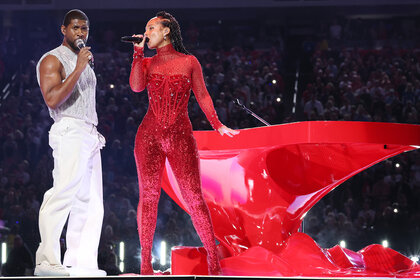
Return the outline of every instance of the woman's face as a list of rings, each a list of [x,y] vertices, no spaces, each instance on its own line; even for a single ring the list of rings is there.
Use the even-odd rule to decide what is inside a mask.
[[[170,41],[168,37],[169,32],[169,28],[164,26],[160,23],[161,21],[162,20],[156,17],[149,20],[149,21],[146,26],[146,30],[144,35],[148,38],[149,38],[149,40],[147,44],[150,49],[159,48],[164,46],[170,43]],[[164,39],[165,34],[167,38],[167,40],[164,40]]]

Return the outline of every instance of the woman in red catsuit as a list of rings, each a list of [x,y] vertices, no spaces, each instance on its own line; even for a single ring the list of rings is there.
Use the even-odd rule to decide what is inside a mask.
[[[238,133],[221,124],[217,117],[212,101],[206,89],[200,64],[197,59],[186,51],[183,45],[178,22],[173,16],[165,12],[159,12],[156,17],[147,22],[145,35],[132,35],[147,38],[147,44],[150,49],[157,48],[157,55],[150,58],[144,58],[143,51],[145,39],[140,43],[135,44],[130,80],[131,89],[136,92],[142,92],[147,86],[149,101],[149,108],[137,132],[134,151],[137,167],[140,189],[140,195],[137,213],[138,227],[141,249],[141,274],[153,274],[151,262],[151,252],[157,216],[157,208],[161,187],[161,178],[166,157],[168,159],[178,183],[184,200],[189,204],[188,206],[194,226],[208,254],[209,274],[220,274],[220,266],[216,250],[214,233],[208,209],[202,195],[199,165],[199,157],[188,114],[187,107],[191,88],[200,106],[213,128],[218,131],[221,135],[226,134],[231,137]]]

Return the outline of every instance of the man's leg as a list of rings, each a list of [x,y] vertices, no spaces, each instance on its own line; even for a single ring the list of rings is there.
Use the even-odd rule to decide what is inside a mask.
[[[97,256],[100,237],[103,219],[103,198],[101,158],[99,149],[95,149],[89,163],[84,180],[83,186],[79,191],[74,202],[69,219],[66,238],[67,244],[67,250],[64,259],[64,265],[82,269],[98,270]]]
[[[39,227],[41,239],[40,245],[36,253],[36,264],[38,265],[45,262],[51,265],[61,265],[60,243],[59,239],[73,203],[75,197],[81,186],[83,175],[87,167],[88,157],[84,152],[85,148],[85,144],[80,139],[74,129],[65,122],[61,122],[53,125],[49,137],[50,145],[53,150],[54,163],[53,178],[54,182],[53,187],[45,193],[43,202],[40,209],[39,218]]]

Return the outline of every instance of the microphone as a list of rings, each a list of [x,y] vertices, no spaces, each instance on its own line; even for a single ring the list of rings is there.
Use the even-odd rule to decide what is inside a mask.
[[[121,42],[130,43],[140,43],[142,42],[144,37],[140,38],[140,37],[127,36],[123,36],[122,38],[121,36]],[[147,38],[146,36],[146,42],[145,40],[146,44],[149,40],[148,36]]]
[[[86,47],[86,45],[83,39],[79,38],[80,39],[76,39],[75,43],[76,45],[79,49],[79,50],[85,47]],[[93,57],[92,55],[89,59],[89,64],[92,69],[94,69],[94,64]]]

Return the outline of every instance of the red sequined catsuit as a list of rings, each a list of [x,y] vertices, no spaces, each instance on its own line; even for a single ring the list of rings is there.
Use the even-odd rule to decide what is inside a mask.
[[[137,132],[134,151],[139,179],[140,193],[137,218],[139,235],[141,247],[141,274],[152,274],[151,257],[151,252],[157,216],[157,207],[161,189],[161,178],[166,157],[169,162],[179,185],[184,200],[189,203],[188,208],[195,228],[208,254],[209,273],[217,274],[221,271],[216,251],[215,238],[208,208],[202,195],[199,165],[199,157],[188,114],[187,107],[191,89],[192,89],[199,104],[214,129],[219,129],[222,125],[218,119],[210,95],[206,89],[200,64],[194,56],[180,53],[174,50],[173,45],[169,44],[156,50],[158,54],[150,58],[144,58],[143,48],[135,47],[130,78],[130,85],[133,91],[140,92],[147,86],[149,101],[149,108]]]

